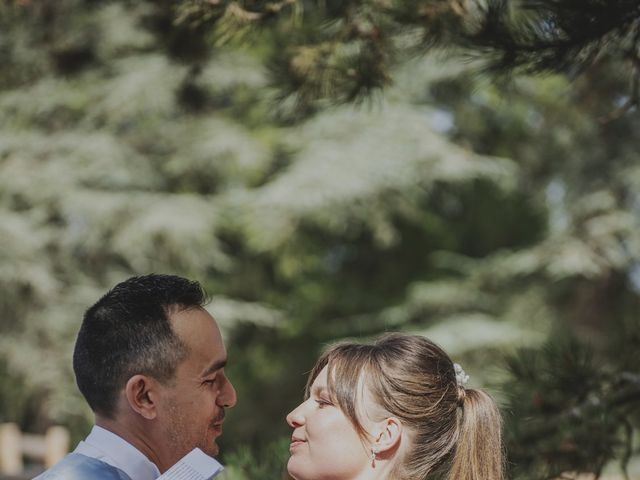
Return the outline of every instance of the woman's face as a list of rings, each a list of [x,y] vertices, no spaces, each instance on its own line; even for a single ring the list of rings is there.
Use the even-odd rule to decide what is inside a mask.
[[[351,422],[334,402],[327,389],[327,368],[325,367],[316,378],[311,388],[309,398],[287,415],[287,422],[293,429],[290,451],[291,455],[287,467],[290,475],[297,480],[346,480],[355,479],[371,465],[371,453],[365,446]]]

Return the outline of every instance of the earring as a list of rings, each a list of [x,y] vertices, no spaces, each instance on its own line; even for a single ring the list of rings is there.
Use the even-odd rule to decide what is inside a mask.
[[[371,465],[375,470],[375,462],[377,453],[372,447],[371,452]]]

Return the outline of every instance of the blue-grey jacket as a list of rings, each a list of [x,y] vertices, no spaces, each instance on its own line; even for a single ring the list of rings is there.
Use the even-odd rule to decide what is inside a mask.
[[[71,453],[58,463],[51,468],[35,478],[34,480],[103,480],[132,480],[129,476],[119,469],[101,461],[78,453]]]

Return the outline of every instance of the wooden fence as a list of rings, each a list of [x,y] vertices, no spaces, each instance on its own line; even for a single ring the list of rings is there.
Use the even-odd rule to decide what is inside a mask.
[[[70,444],[70,434],[64,427],[56,426],[50,427],[44,435],[38,435],[23,433],[15,423],[5,423],[0,425],[0,478],[24,478],[25,470],[25,460],[30,461],[42,466],[42,469],[47,468],[58,462],[68,453]]]

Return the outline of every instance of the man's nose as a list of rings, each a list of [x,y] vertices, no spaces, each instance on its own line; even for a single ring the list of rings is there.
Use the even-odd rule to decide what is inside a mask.
[[[237,403],[237,398],[235,389],[230,381],[227,379],[218,397],[218,404],[223,407],[228,408],[232,407]]]

